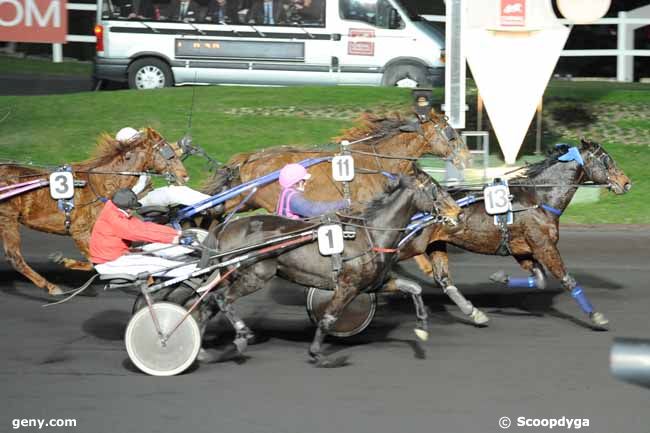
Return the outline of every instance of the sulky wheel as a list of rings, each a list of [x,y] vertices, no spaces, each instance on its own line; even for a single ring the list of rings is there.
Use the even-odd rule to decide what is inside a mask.
[[[377,298],[375,293],[361,293],[344,310],[335,324],[334,329],[328,334],[338,337],[349,337],[360,333],[368,327],[375,315],[377,304]],[[333,296],[334,292],[329,290],[323,290],[312,287],[306,290],[306,307],[310,320],[316,325],[323,316],[326,305]]]
[[[154,376],[170,376],[179,374],[186,370],[195,361],[201,346],[201,334],[198,325],[192,316],[186,315],[187,311],[178,305],[166,302],[161,302],[152,305],[156,318],[162,333],[168,340],[164,341],[157,332],[153,317],[149,308],[143,308],[132,317],[127,326],[125,337],[126,348],[130,359],[141,371]],[[168,335],[180,322],[179,326],[172,334]]]

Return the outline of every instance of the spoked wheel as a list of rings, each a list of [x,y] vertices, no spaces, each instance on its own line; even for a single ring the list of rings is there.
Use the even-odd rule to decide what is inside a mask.
[[[126,330],[125,338],[126,348],[130,359],[141,371],[154,376],[170,376],[179,374],[186,370],[195,361],[201,347],[201,334],[198,324],[191,315],[186,316],[187,311],[178,305],[167,302],[154,303],[152,308],[161,331],[162,337],[158,333],[153,317],[149,308],[144,308],[138,311],[130,320]],[[173,330],[179,324],[178,328]]]
[[[181,306],[188,310],[199,297],[199,296],[191,286],[183,282],[176,286],[159,290],[151,294],[152,300],[154,302],[169,302]],[[143,295],[140,293],[136,298],[132,310],[132,314],[134,315],[143,308],[147,307],[147,303]],[[199,314],[200,308],[197,308],[191,313],[195,320],[199,321]]]
[[[339,337],[350,337],[360,333],[368,327],[372,321],[376,312],[377,302],[377,298],[375,293],[362,293],[357,296],[346,308],[342,313],[330,334]],[[306,308],[310,319],[315,325],[321,320],[324,314],[324,309],[333,296],[334,292],[327,290],[323,290],[312,287],[307,289],[306,288],[307,296]]]

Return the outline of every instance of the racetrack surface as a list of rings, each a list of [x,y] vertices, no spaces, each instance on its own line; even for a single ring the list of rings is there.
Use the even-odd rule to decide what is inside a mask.
[[[12,418],[76,418],[77,428],[45,428],[41,431],[101,433],[105,432],[344,433],[404,433],[409,432],[478,433],[502,431],[497,422],[503,415],[512,418],[513,425],[508,431],[567,431],[563,428],[516,427],[517,418],[588,418],[590,426],[579,431],[599,433],[650,433],[650,390],[619,382],[609,374],[608,353],[614,336],[650,338],[650,294],[648,276],[650,229],[610,229],[604,226],[586,229],[562,228],[560,245],[571,274],[582,284],[595,307],[611,320],[610,332],[592,331],[573,299],[553,280],[546,291],[502,289],[486,280],[498,268],[523,276],[512,259],[480,256],[454,250],[450,259],[457,286],[491,317],[489,327],[481,329],[470,326],[439,289],[426,282],[425,301],[432,312],[430,340],[424,344],[415,343],[413,304],[403,298],[385,299],[370,329],[348,340],[329,340],[328,351],[350,356],[350,364],[340,369],[317,369],[307,362],[307,350],[314,331],[304,310],[302,290],[279,281],[273,287],[242,300],[237,307],[253,330],[269,339],[249,348],[246,360],[194,367],[180,377],[154,378],[138,373],[128,359],[122,340],[133,298],[121,293],[101,293],[97,298],[81,297],[60,306],[42,309],[49,297],[29,284],[3,261],[0,265],[0,389],[0,431],[12,431]],[[56,250],[75,251],[69,239],[25,231],[24,250],[31,265],[54,281],[79,286],[88,276],[80,272],[65,272],[47,261],[47,254]],[[233,335],[229,327],[219,320],[209,327],[210,346],[222,349]],[[409,263],[404,274],[421,278],[421,274]]]

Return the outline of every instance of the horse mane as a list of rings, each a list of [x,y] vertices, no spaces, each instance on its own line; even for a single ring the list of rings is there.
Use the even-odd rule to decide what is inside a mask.
[[[409,177],[402,175],[400,175],[396,181],[390,181],[385,184],[383,192],[374,197],[369,203],[364,211],[363,218],[367,220],[372,219],[379,213],[384,211],[391,197],[396,191],[408,188],[410,185]]]
[[[371,135],[382,135],[376,139],[384,139],[388,136],[396,135],[400,132],[399,127],[409,124],[409,120],[404,118],[398,113],[394,113],[389,116],[380,116],[370,113],[364,113],[354,121],[359,124],[342,131],[340,136],[334,137],[336,141],[346,140],[351,141],[355,141]],[[371,142],[376,140],[368,140]]]
[[[138,148],[142,146],[149,141],[150,134],[155,131],[151,128],[145,128],[145,131],[139,139],[128,142],[121,142],[117,140],[111,135],[105,132],[101,133],[96,142],[96,146],[90,158],[74,165],[82,169],[92,168],[103,165],[111,161],[116,157]]]
[[[554,148],[547,154],[547,158],[543,160],[526,166],[520,174],[509,180],[510,185],[514,185],[525,182],[527,180],[531,180],[541,176],[546,173],[547,169],[559,163],[558,157],[566,153],[560,148]]]

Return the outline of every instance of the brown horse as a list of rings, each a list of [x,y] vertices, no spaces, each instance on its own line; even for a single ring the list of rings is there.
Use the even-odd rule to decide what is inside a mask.
[[[179,157],[182,151],[174,144],[170,144],[154,129],[146,128],[135,141],[122,143],[105,134],[100,137],[94,156],[88,160],[71,165],[75,180],[87,181],[86,187],[75,189],[74,200],[75,206],[70,215],[70,226],[66,230],[66,218],[63,212],[58,209],[56,200],[52,199],[48,188],[36,189],[0,202],[0,234],[4,247],[5,254],[13,267],[40,288],[46,288],[51,295],[62,294],[61,289],[48,281],[32,269],[25,261],[21,253],[19,228],[20,224],[32,229],[55,234],[72,236],[79,249],[85,257],[89,257],[89,240],[92,227],[103,205],[102,198],[111,197],[114,191],[120,188],[131,188],[138,181],[136,176],[118,172],[140,172],[149,171],[160,174],[170,174],[180,181],[185,182],[188,178],[188,174]],[[0,168],[0,182],[10,185],[29,180],[49,177],[50,171],[12,164],[2,164]],[[91,263],[64,258],[60,260],[68,269],[92,270]]]
[[[554,277],[561,281],[565,289],[569,291],[597,328],[604,328],[608,323],[603,314],[595,311],[578,284],[568,273],[557,246],[559,238],[559,218],[572,199],[580,183],[587,181],[606,186],[616,194],[623,194],[631,190],[631,181],[616,164],[608,153],[598,144],[583,139],[580,148],[573,148],[563,145],[558,148],[546,159],[525,168],[523,174],[509,181],[510,191],[513,196],[513,208],[523,210],[515,213],[513,223],[502,231],[499,226],[494,224],[493,216],[486,214],[483,202],[477,202],[465,208],[465,218],[458,231],[452,232],[441,230],[434,226],[424,231],[409,247],[420,254],[425,248],[431,260],[416,258],[421,268],[428,272],[445,291],[457,291],[449,275],[446,243],[477,253],[492,255],[512,255],[522,268],[532,275],[526,278],[511,278],[500,272],[493,275],[491,280],[507,284],[511,287],[535,287],[542,289],[546,287],[544,268],[548,269]]]
[[[455,130],[447,124],[447,119],[432,111],[429,118],[416,125],[398,116],[383,118],[367,115],[361,117],[362,125],[343,132],[337,140],[355,141],[368,137],[375,137],[350,146],[354,158],[357,175],[350,185],[352,202],[366,203],[383,190],[388,178],[381,172],[413,175],[412,162],[423,155],[428,154],[449,158],[455,165],[462,166],[470,162],[470,152]],[[303,149],[283,146],[250,153],[237,154],[207,182],[203,191],[212,195],[280,169],[286,165],[310,158],[334,156],[337,152],[331,151]],[[332,179],[330,164],[317,164],[308,169],[312,176],[311,184],[318,187],[308,189],[306,196],[313,200],[334,200],[343,197],[341,186]],[[275,182],[260,188],[246,204],[245,209],[264,208],[270,212],[274,212],[280,191],[279,184]],[[226,203],[226,210],[232,209],[240,203],[241,196]]]

